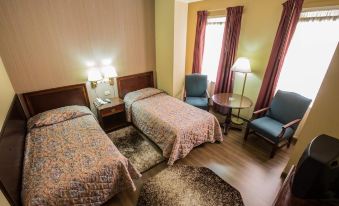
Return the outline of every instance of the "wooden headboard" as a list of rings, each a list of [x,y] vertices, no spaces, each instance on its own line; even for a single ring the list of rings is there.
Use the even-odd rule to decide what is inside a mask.
[[[21,205],[21,196],[22,170],[24,154],[26,131],[26,117],[21,104],[20,103],[19,99],[16,95],[13,100],[10,108],[3,125],[0,135],[0,188],[7,199],[11,205]]]
[[[28,110],[30,116],[33,116],[39,113],[49,110],[65,106],[76,105],[85,106],[90,107],[89,99],[88,96],[86,86],[85,84],[78,84],[76,85],[66,86],[62,87],[33,92],[23,94],[23,97]]]
[[[141,89],[149,87],[154,87],[154,84],[153,71],[151,71],[149,72],[141,73],[127,76],[119,77],[118,76],[117,81],[118,91],[119,97],[123,99],[125,95],[129,92],[135,91]]]

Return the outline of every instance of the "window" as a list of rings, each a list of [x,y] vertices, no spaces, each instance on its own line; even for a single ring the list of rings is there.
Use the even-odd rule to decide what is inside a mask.
[[[204,56],[203,55],[202,70],[202,74],[208,75],[208,80],[211,81],[215,82],[216,80],[217,72],[219,63],[220,55],[222,44],[224,30],[225,22],[226,17],[220,17],[216,18],[209,18],[207,22],[205,37]]]
[[[321,11],[316,11],[302,12],[300,19],[293,37],[285,59],[277,86],[277,89],[295,92],[313,100],[315,99],[324,77],[339,40],[339,10],[325,10]]]

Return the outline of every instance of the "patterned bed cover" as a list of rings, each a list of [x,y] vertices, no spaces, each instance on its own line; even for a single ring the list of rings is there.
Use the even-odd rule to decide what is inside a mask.
[[[69,106],[45,112],[32,117],[28,122],[28,133],[26,139],[23,178],[22,201],[24,205],[72,205],[76,204],[95,205],[100,205],[122,190],[129,188],[136,188],[131,178],[137,178],[141,175],[118,150],[102,130],[91,112],[87,107],[79,106]]]
[[[132,122],[137,127],[162,149],[164,157],[169,158],[168,163],[170,166],[177,160],[184,157],[195,147],[203,143],[208,142],[223,141],[223,138],[220,126],[217,119],[210,113],[187,104],[179,100],[164,93],[164,92],[154,88],[146,88],[140,90],[128,93],[124,98],[127,115],[127,120]]]

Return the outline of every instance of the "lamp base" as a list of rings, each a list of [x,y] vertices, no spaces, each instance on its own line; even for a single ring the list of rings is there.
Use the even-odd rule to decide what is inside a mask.
[[[93,88],[93,89],[97,87],[97,81],[91,81],[90,84],[91,84],[91,88]]]
[[[233,124],[238,125],[243,125],[244,124],[244,120],[243,120],[240,118],[236,117],[232,117],[231,121],[232,121]]]

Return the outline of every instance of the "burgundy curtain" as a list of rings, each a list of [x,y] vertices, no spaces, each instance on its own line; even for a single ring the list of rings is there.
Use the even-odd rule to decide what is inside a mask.
[[[192,73],[201,73],[202,62],[203,58],[204,48],[205,38],[205,34],[207,22],[208,12],[206,11],[198,11],[197,13],[197,17],[196,32],[194,49],[193,60]]]
[[[243,6],[238,6],[236,7],[231,7],[227,8],[227,13],[226,20],[223,37],[222,48],[219,63],[217,76],[215,88],[215,93],[221,93],[225,92],[227,93],[232,92],[233,88],[233,72],[230,70],[235,60],[236,53],[238,44],[241,25],[241,22],[243,10]]]
[[[302,9],[303,0],[287,0],[283,5],[283,10],[280,22],[274,42],[269,61],[268,63],[263,81],[258,98],[255,108],[256,110],[268,107],[274,95],[281,70],[288,48],[297,25]]]

